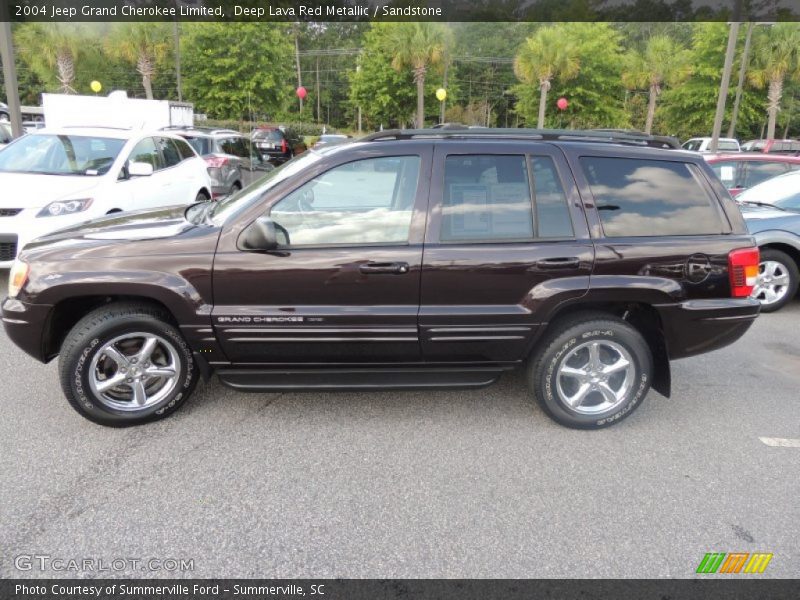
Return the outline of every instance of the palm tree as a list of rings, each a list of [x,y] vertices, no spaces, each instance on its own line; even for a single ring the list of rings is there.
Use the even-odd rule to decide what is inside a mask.
[[[753,66],[747,75],[752,83],[760,88],[768,86],[767,101],[768,121],[767,138],[774,140],[777,114],[780,107],[785,77],[797,78],[800,72],[800,30],[795,23],[781,23],[772,27],[769,33],[759,37],[754,50],[753,61]]]
[[[147,99],[153,99],[152,80],[156,73],[157,66],[169,50],[168,33],[163,23],[132,22],[120,24],[108,38],[107,48],[108,54],[136,64],[136,70],[141,76]]]
[[[548,26],[540,29],[522,45],[514,60],[514,70],[517,77],[525,83],[539,86],[540,92],[540,97],[537,128],[544,128],[547,94],[551,86],[552,80],[557,77],[562,80],[568,80],[577,76],[580,68],[578,50],[577,46],[560,32],[557,26]]]
[[[393,55],[392,66],[398,72],[406,68],[412,69],[417,91],[417,114],[416,119],[418,128],[424,128],[424,92],[425,78],[429,68],[444,63],[448,48],[451,44],[451,33],[448,28],[440,24],[432,22],[399,22],[385,25],[389,28],[387,38],[387,51]]]
[[[657,100],[664,86],[676,85],[685,80],[691,75],[691,65],[686,50],[666,35],[657,35],[650,37],[643,51],[632,50],[625,58],[622,78],[625,85],[630,89],[648,88],[649,96],[645,132],[649,134],[652,130]]]
[[[72,86],[75,78],[75,63],[84,46],[84,38],[74,27],[63,23],[32,23],[21,27],[16,41],[19,48],[20,55],[30,64],[34,71],[39,72],[46,80],[55,67],[56,78],[60,84],[59,91],[66,93],[77,93]]]

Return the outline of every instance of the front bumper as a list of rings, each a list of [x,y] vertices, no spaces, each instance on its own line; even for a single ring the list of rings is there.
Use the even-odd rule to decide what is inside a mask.
[[[2,303],[2,322],[8,337],[22,350],[40,362],[46,362],[53,357],[46,356],[45,347],[45,341],[43,335],[53,306],[38,304],[27,304],[15,298],[6,297]]]
[[[684,358],[716,350],[731,344],[743,336],[758,316],[761,306],[757,300],[750,298],[729,298],[725,299],[703,299],[686,301],[678,304],[659,305],[655,307],[660,314],[670,359]]]

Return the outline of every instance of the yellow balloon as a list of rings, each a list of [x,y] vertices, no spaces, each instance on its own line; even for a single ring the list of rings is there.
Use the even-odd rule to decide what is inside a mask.
[[[444,88],[440,88],[436,90],[436,97],[439,101],[443,101],[447,98],[447,92]]]
[[[98,93],[102,90],[102,86],[100,82],[95,80],[90,83],[90,87],[93,92]]]

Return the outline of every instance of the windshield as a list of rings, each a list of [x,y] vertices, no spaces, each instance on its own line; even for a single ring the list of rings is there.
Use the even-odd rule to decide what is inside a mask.
[[[253,134],[253,138],[257,140],[280,141],[283,137],[283,136],[280,130],[258,130]]]
[[[321,156],[314,152],[308,151],[291,159],[282,165],[269,172],[263,177],[242,190],[215,204],[214,208],[211,214],[216,225],[221,225],[229,218],[254,202],[258,201],[269,190],[284,180],[292,176],[320,160]]]
[[[795,171],[769,179],[746,190],[737,196],[737,200],[743,202],[759,202],[773,204],[780,206],[783,201],[794,197],[800,193],[800,172]]]
[[[106,174],[110,169],[125,143],[124,139],[105,138],[89,136],[43,134],[23,136],[17,143],[10,146],[0,154],[0,172],[29,173],[37,174],[94,176]]]

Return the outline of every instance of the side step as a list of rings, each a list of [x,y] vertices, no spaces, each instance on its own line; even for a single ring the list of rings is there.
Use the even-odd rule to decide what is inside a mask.
[[[218,369],[217,374],[224,385],[240,391],[263,392],[298,391],[379,390],[403,390],[447,388],[478,388],[487,386],[497,381],[504,369],[496,367],[472,367],[469,371],[452,368],[344,368],[306,369]]]

